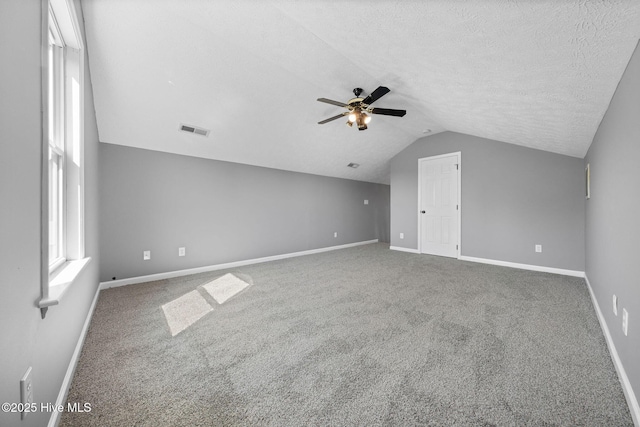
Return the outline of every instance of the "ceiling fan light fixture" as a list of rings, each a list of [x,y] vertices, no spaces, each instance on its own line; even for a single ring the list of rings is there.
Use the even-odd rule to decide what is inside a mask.
[[[371,121],[371,116],[369,116],[365,113],[361,114],[364,116],[364,123],[367,124]]]
[[[356,113],[353,112],[349,114],[348,119],[350,123],[356,122],[357,118]]]

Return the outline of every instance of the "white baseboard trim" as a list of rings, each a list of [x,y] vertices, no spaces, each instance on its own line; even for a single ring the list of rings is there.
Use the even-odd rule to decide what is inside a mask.
[[[526,270],[537,271],[583,278],[585,277],[584,271],[580,271],[563,269],[541,266],[526,264],[515,263],[511,262],[488,259],[465,256],[460,256],[458,259],[463,261],[467,261],[501,266]]]
[[[65,403],[80,356],[84,343],[85,339],[94,311],[100,292],[100,288],[97,288],[94,297],[86,317],[75,348],[71,358],[61,386],[56,402],[57,407],[63,406]],[[48,427],[56,427],[60,420],[61,413],[57,411],[53,411],[48,423]]]
[[[419,254],[420,252],[416,249],[401,247],[394,246],[390,246],[389,249],[392,250],[400,251],[405,252]]]
[[[128,285],[178,277],[188,275],[219,270],[272,261],[301,256],[314,254],[357,246],[376,243],[380,240],[377,239],[352,243],[291,253],[233,262],[194,268],[154,274],[104,282],[99,283],[101,290]]]
[[[623,389],[635,426],[640,426],[640,406],[630,383],[627,375],[618,354],[606,322],[592,288],[586,273],[584,277],[587,284],[596,313],[602,330],[604,334],[609,351]]]

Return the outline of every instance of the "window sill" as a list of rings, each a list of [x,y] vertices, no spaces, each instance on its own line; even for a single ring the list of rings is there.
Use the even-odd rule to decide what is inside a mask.
[[[86,266],[91,260],[90,256],[85,258],[66,262],[50,276],[48,295],[41,298],[38,302],[38,308],[44,308],[58,304],[69,287],[75,281]]]

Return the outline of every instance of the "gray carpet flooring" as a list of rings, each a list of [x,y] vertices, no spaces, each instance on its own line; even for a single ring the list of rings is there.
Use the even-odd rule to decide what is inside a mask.
[[[461,426],[634,426],[584,279],[391,251],[386,244],[373,244],[336,251],[106,290],[100,295],[68,397],[68,402],[92,403],[91,413],[63,413],[60,426],[367,426],[392,425]],[[230,271],[252,285],[221,305],[210,300],[213,310],[172,338],[162,306]]]

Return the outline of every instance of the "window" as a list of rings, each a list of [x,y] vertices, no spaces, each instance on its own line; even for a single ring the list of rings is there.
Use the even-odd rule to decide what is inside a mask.
[[[83,96],[84,48],[73,0],[43,0],[42,4],[48,11],[44,26],[43,47],[47,52],[43,56],[43,106],[46,112],[43,119],[43,183],[42,187],[43,219],[43,250],[42,271],[41,298],[38,305],[42,310],[43,318],[48,307],[57,304],[65,291],[89,261],[84,254],[84,213],[83,110]]]
[[[47,87],[48,109],[48,210],[49,239],[48,248],[49,272],[56,271],[66,260],[64,243],[65,203],[64,193],[65,163],[64,154],[65,148],[64,133],[64,72],[63,53],[64,45],[54,16],[50,11],[48,26],[48,83]]]

